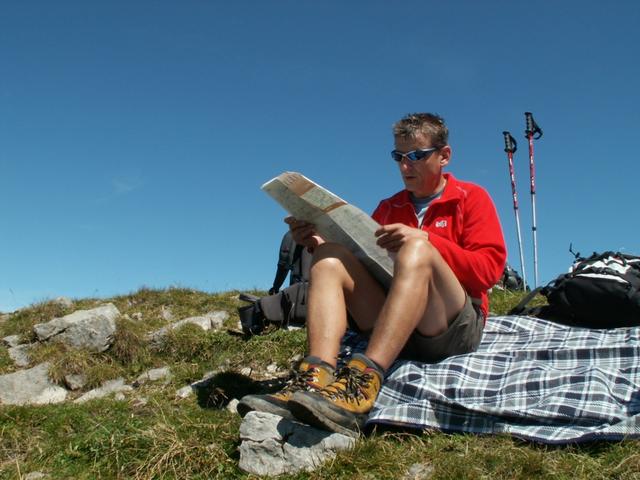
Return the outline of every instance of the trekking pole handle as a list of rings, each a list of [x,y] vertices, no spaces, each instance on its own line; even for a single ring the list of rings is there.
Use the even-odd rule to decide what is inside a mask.
[[[526,128],[525,133],[525,137],[528,138],[533,135],[533,139],[539,139],[543,133],[541,129],[537,124],[533,118],[533,114],[530,112],[525,112]]]
[[[517,149],[517,143],[513,136],[511,135],[509,131],[503,131],[505,146],[505,147],[504,151],[508,153],[515,153]]]

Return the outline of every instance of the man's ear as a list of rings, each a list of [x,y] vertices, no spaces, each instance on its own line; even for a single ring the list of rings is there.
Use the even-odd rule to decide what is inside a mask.
[[[442,167],[446,166],[449,162],[451,158],[452,151],[450,146],[446,145],[439,150],[439,162]]]

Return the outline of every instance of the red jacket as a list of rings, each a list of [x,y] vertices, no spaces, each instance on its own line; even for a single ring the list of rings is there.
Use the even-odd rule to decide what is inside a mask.
[[[447,183],[442,196],[431,203],[419,228],[429,233],[429,239],[443,257],[472,299],[480,302],[480,307],[486,319],[488,311],[488,299],[487,290],[496,284],[502,274],[506,261],[506,248],[501,227],[494,204],[487,192],[477,185],[457,180],[450,174],[444,173]],[[408,191],[404,190],[389,198],[381,201],[372,216],[381,225],[401,223],[418,228],[418,219]]]

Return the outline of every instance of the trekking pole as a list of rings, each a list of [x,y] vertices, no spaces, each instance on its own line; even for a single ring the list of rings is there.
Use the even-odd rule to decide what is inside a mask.
[[[513,202],[515,216],[519,250],[521,273],[522,271],[523,285],[523,290],[526,290],[527,283],[526,278],[523,250],[523,246],[521,236],[518,202],[516,190],[516,183],[513,162],[513,155],[517,149],[517,144],[515,140],[508,131],[504,131],[505,151],[508,157],[509,172],[510,176]]]
[[[529,146],[530,187],[531,194],[532,214],[533,254],[534,252],[534,288],[538,287],[538,262],[537,239],[536,211],[535,202],[535,178],[534,155],[533,140],[541,137],[543,133],[539,126],[536,123],[531,112],[525,112],[526,125],[525,136],[528,140]]]

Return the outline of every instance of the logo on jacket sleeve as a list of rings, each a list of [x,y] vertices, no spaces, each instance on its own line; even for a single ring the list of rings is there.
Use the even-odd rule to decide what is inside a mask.
[[[440,228],[446,228],[447,226],[447,221],[445,218],[444,220],[440,220],[435,222],[435,227]]]

